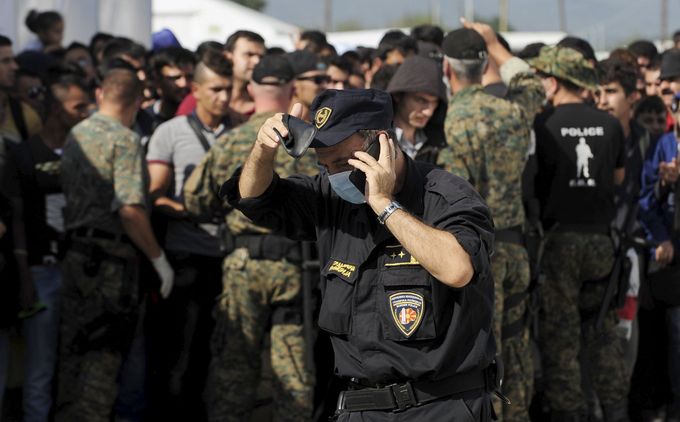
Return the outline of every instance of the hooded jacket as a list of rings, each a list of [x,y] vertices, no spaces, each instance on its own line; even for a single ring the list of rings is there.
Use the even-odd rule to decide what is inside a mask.
[[[423,92],[439,98],[439,104],[423,130],[427,140],[418,152],[415,159],[421,161],[436,163],[439,151],[447,146],[444,130],[444,123],[446,115],[448,101],[441,67],[432,59],[419,56],[413,56],[406,59],[400,66],[388,85],[387,90],[392,96],[395,113],[399,106],[395,100],[395,96],[400,93],[412,93]]]

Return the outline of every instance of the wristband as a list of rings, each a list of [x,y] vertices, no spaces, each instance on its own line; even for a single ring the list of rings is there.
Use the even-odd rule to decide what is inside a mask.
[[[379,223],[383,225],[384,225],[387,219],[396,211],[403,208],[398,202],[394,201],[391,201],[377,218]]]

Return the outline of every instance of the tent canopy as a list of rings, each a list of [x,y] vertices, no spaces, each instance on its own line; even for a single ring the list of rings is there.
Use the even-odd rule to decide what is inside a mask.
[[[224,43],[229,35],[238,30],[250,30],[258,33],[263,36],[268,47],[281,47],[287,50],[293,50],[295,39],[299,32],[299,28],[254,10],[229,1],[221,0],[193,0],[189,2],[185,0],[154,0],[152,27],[154,32],[166,28],[170,29],[177,37],[181,44],[185,47],[193,50],[203,41],[213,40]]]

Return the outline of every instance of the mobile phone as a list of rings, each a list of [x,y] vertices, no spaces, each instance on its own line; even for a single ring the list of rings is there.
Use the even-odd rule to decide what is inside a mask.
[[[358,169],[353,169],[349,176],[349,181],[356,186],[360,193],[364,193],[366,190],[366,173]],[[366,153],[377,160],[380,158],[380,143],[379,138],[381,133],[386,133],[381,131],[374,139],[372,139],[365,151]],[[395,136],[391,130],[386,132],[389,139],[395,139]]]

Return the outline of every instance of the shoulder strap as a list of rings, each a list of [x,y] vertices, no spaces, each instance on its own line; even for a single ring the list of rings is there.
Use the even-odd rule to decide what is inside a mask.
[[[8,97],[8,101],[11,113],[16,127],[23,141],[28,139],[28,133],[22,107],[21,101],[15,99],[11,97]]]
[[[187,116],[187,121],[194,132],[197,138],[201,144],[206,153],[209,151],[211,147],[204,134],[201,127],[202,126],[195,115],[193,113],[188,115]]]

